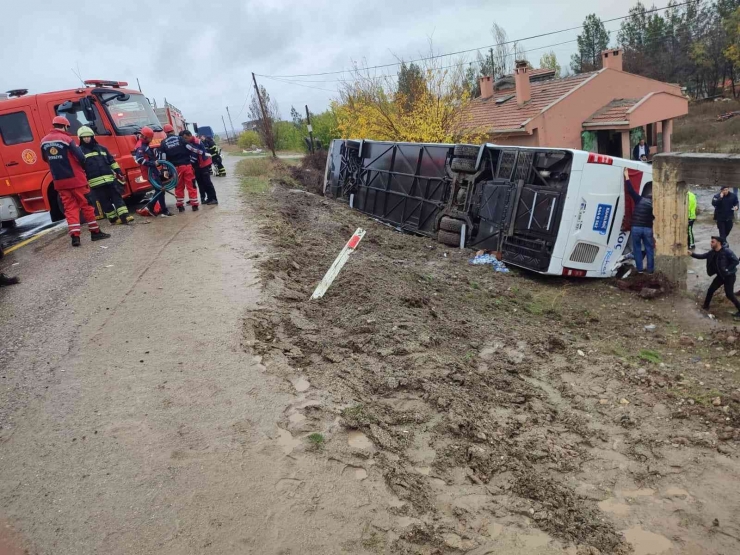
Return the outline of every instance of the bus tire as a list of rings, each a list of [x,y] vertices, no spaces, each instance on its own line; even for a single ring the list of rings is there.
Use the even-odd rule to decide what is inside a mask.
[[[52,186],[48,190],[48,197],[50,209],[50,214],[52,222],[56,222],[65,219],[64,207],[61,198],[57,192]]]
[[[453,172],[464,173],[476,173],[476,160],[467,158],[453,158],[451,164],[451,169]]]
[[[479,146],[463,145],[456,145],[454,148],[453,155],[454,157],[467,158],[477,159],[479,151]]]
[[[465,222],[461,220],[448,217],[444,217],[440,220],[439,229],[445,231],[455,233],[459,235]]]
[[[451,246],[459,247],[461,237],[459,232],[455,233],[443,230],[439,230],[437,238],[438,242]]]

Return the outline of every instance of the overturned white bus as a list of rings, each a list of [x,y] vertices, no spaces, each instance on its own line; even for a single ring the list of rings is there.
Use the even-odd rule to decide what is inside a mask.
[[[477,145],[427,144],[345,140],[333,140],[328,155],[325,178],[325,194],[347,200],[352,207],[407,231],[434,237],[446,244],[477,249],[501,251],[504,262],[544,274],[586,277],[612,277],[617,273],[625,254],[629,253],[629,222],[633,201],[625,194],[623,170],[628,168],[633,187],[639,192],[652,184],[652,167],[648,164],[571,149],[513,147],[491,144]]]

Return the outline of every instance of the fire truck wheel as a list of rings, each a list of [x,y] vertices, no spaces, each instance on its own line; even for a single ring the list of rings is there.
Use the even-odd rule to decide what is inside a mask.
[[[453,158],[451,164],[451,168],[453,172],[466,173],[476,173],[476,160],[467,158]]]
[[[55,189],[49,188],[48,194],[49,198],[50,214],[52,222],[56,222],[65,219],[64,207],[61,199]]]
[[[456,157],[477,159],[479,151],[479,146],[463,145],[457,145],[454,147],[453,156]]]
[[[460,233],[455,233],[443,230],[438,231],[438,241],[446,245],[459,247],[460,243]]]
[[[461,220],[448,217],[443,217],[440,221],[439,226],[441,230],[448,231],[459,235],[465,222]],[[459,238],[458,241],[459,244]]]
[[[17,224],[16,220],[6,220],[8,221],[3,221],[1,225],[3,229],[10,229],[14,228],[18,225]]]

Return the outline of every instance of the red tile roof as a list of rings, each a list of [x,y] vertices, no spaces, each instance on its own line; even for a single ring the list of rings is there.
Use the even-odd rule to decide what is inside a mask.
[[[596,73],[590,72],[562,78],[531,83],[531,100],[520,107],[517,103],[514,89],[495,91],[494,96],[486,98],[479,97],[471,102],[464,115],[464,127],[469,128],[481,128],[488,132],[492,131],[517,129],[521,128],[526,121],[537,115],[545,108],[566,94],[570,92]],[[508,100],[497,104],[495,101],[509,96],[513,96]]]
[[[633,99],[615,99],[610,102],[590,116],[584,123],[600,123],[624,121],[628,120],[627,112],[641,100],[641,98],[635,98]]]

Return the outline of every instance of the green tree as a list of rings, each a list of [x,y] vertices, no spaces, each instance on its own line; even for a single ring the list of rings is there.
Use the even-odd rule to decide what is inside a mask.
[[[303,127],[304,121],[301,115],[295,108],[296,107],[291,106],[291,119],[295,127],[299,129]]]
[[[402,63],[398,72],[398,81],[397,94],[401,100],[407,107],[412,105],[423,92],[425,85],[425,80],[421,68],[417,65],[412,63],[407,66],[405,63]]]
[[[555,78],[559,78],[561,74],[561,67],[558,62],[556,55],[554,51],[550,51],[549,53],[544,53],[541,57],[539,64],[540,68],[547,69],[551,69],[555,71]]]
[[[238,146],[243,149],[248,149],[254,147],[259,147],[263,146],[259,133],[255,131],[251,130],[247,130],[242,132],[239,136],[237,142]]]
[[[583,26],[583,31],[577,38],[577,53],[572,55],[571,62],[571,69],[576,73],[582,73],[596,70],[602,68],[601,56],[601,52],[607,48],[609,40],[609,35],[602,21],[594,14],[590,14],[585,18]]]

